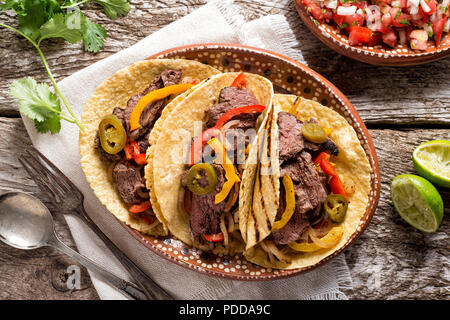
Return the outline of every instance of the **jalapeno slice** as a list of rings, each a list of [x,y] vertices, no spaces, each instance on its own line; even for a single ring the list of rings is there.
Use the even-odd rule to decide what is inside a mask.
[[[109,114],[102,118],[99,125],[99,136],[102,148],[109,154],[116,154],[122,150],[125,146],[127,137],[126,132],[123,126],[121,121],[113,114]]]
[[[316,143],[322,143],[326,142],[327,138],[326,132],[325,131],[320,125],[313,123],[305,123],[302,128],[302,133],[305,138],[306,139],[311,142]]]
[[[215,189],[218,182],[216,171],[212,165],[205,163],[199,163],[191,167],[188,172],[186,177],[188,189],[193,193],[199,195],[204,195],[212,193]]]
[[[342,195],[338,194],[329,194],[326,200],[324,206],[327,216],[332,222],[336,223],[340,223],[344,221],[347,212],[348,206],[348,202],[346,198]]]

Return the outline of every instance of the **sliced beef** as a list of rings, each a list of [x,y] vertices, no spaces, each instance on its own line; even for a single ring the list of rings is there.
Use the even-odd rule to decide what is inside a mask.
[[[129,120],[133,110],[141,98],[152,91],[168,86],[180,83],[182,74],[182,70],[164,70],[158,77],[154,79],[150,86],[144,90],[144,91],[132,96],[127,103],[127,106],[124,112],[124,114],[126,121],[126,129],[129,136],[130,140],[135,140],[149,132],[158,118],[160,117],[162,110],[167,102],[167,98],[155,101],[152,102],[145,107],[141,115],[140,120],[141,127],[130,132],[130,125]]]
[[[304,149],[305,142],[302,133],[302,122],[293,115],[287,112],[280,112],[278,115],[279,139],[279,157],[281,162],[290,158],[293,158],[298,153]]]
[[[287,244],[298,239],[310,224],[310,220],[313,220],[316,215],[320,214],[321,210],[317,207],[321,207],[327,196],[327,190],[324,184],[324,179],[320,177],[309,153],[304,150],[296,156],[295,161],[289,161],[282,164],[281,169],[282,176],[287,173],[290,175],[294,183],[295,197],[295,210],[293,215],[284,228],[272,232],[275,243],[282,244]],[[277,213],[281,215],[284,210]]]
[[[192,195],[191,206],[190,219],[191,231],[194,236],[205,234],[215,234],[220,232],[219,219],[225,207],[226,203],[224,200],[218,204],[215,204],[215,195],[220,192],[225,181],[225,173],[222,167],[214,164],[218,179],[218,182],[214,193],[206,195]]]
[[[219,97],[219,103],[214,105],[206,111],[206,126],[209,128],[214,126],[219,118],[225,113],[235,108],[256,104],[259,104],[254,94],[250,91],[244,88],[243,89],[239,89],[235,87],[226,87],[221,90]],[[243,129],[255,126],[256,120],[260,113],[256,113],[246,114],[234,117],[232,120],[240,120],[241,123],[237,126]]]
[[[100,158],[104,161],[109,162],[116,162],[121,160],[124,156],[124,152],[122,151],[119,152],[115,154],[110,154],[105,151],[101,145],[98,130],[94,140],[94,148],[100,154]]]
[[[113,176],[115,180],[119,193],[124,202],[128,204],[135,204],[139,203],[144,200],[138,196],[138,190],[145,187],[143,181],[142,166],[137,165],[131,162],[126,161],[122,161],[117,163],[113,170]]]
[[[259,103],[258,102],[254,94],[250,91],[244,88],[240,89],[235,87],[226,87],[221,90],[219,96],[219,103],[223,103],[228,102],[236,107],[239,106],[244,106],[251,105]]]
[[[126,110],[118,107],[115,107],[112,113],[114,115],[120,120],[121,120],[123,127],[126,128],[125,111]]]

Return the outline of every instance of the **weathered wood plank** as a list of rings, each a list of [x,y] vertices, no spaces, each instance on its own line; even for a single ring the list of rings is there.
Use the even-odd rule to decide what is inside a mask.
[[[368,228],[358,241],[345,253],[353,278],[355,290],[347,293],[351,297],[357,299],[450,299],[449,276],[448,272],[450,265],[450,190],[439,189],[445,204],[446,211],[441,225],[437,232],[432,234],[426,234],[414,229],[404,222],[396,212],[390,200],[389,191],[390,182],[397,175],[407,173],[415,173],[411,158],[414,148],[422,142],[435,139],[450,139],[450,130],[370,130],[371,135],[374,140],[379,160],[382,183],[381,196],[378,207],[371,223]]]
[[[393,177],[399,174],[414,172],[411,159],[412,150],[423,141],[440,138],[450,139],[450,132],[446,130],[375,130],[369,130],[375,142],[379,159],[382,179],[382,191],[379,206],[369,227],[361,238],[345,253],[353,278],[355,290],[346,292],[350,298],[378,299],[409,298],[437,299],[450,298],[448,274],[442,271],[450,266],[450,221],[447,213],[438,232],[430,235],[419,232],[403,222],[393,208],[389,196],[389,184]],[[38,269],[40,273],[49,274],[51,266],[62,260],[64,265],[70,264],[65,258],[50,249],[44,249],[26,252],[0,246],[0,274],[8,274],[7,278],[0,275],[0,288],[11,288],[8,295],[0,289],[0,298],[25,298],[34,296],[35,292],[26,289],[31,278],[36,289],[43,290],[42,298],[67,298],[68,296],[50,290],[51,284],[42,279],[33,278]],[[34,193],[39,199],[43,197],[17,162],[17,156],[30,144],[21,119],[0,118],[0,191],[23,190]],[[66,225],[59,218],[58,225],[58,232],[67,243],[71,243],[70,233]],[[92,288],[82,292],[74,293],[79,295],[70,297],[81,299],[96,297]],[[445,207],[450,211],[450,190],[439,190],[446,201]]]
[[[382,124],[407,125],[413,123],[420,123],[450,125],[450,75],[447,71],[450,67],[450,58],[422,66],[398,68],[378,67],[368,65],[349,59],[334,52],[314,37],[301,21],[291,0],[261,0],[257,1],[237,0],[237,4],[241,9],[241,13],[250,20],[269,14],[285,14],[299,42],[298,49],[302,55],[301,61],[326,77],[348,96],[366,122],[373,125]],[[133,0],[129,16],[113,21],[109,20],[97,5],[87,5],[87,13],[94,21],[102,23],[106,28],[110,37],[106,42],[106,47],[101,53],[94,55],[83,52],[81,45],[69,45],[59,41],[46,42],[43,47],[55,76],[59,80],[105,57],[131,45],[153,32],[189,13],[206,2],[206,0],[183,0],[145,1]],[[0,115],[6,116],[17,115],[17,104],[8,94],[9,84],[16,78],[27,76],[35,77],[39,81],[47,81],[45,72],[42,68],[38,55],[26,42],[10,32],[0,29]],[[2,14],[8,24],[16,25],[11,13]]]
[[[0,242],[0,300],[7,299],[99,299],[86,269],[77,264],[74,260],[52,248],[44,248],[27,251],[12,248]],[[46,199],[34,183],[27,175],[17,159],[23,152],[25,148],[31,145],[28,135],[21,119],[0,118],[0,153],[2,154],[0,162],[0,194],[12,191],[23,191],[34,195],[41,199]],[[72,265],[78,265],[81,269],[81,290],[68,291],[65,284],[66,269]],[[62,215],[54,215],[56,232],[65,243],[74,248],[74,242],[71,236],[70,231]],[[49,203],[45,203],[50,207]]]

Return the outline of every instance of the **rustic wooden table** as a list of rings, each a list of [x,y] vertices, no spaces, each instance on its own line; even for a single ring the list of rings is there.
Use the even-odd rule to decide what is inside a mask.
[[[370,225],[364,234],[345,254],[353,278],[354,290],[345,292],[351,299],[450,299],[450,220],[448,216],[450,207],[450,190],[439,189],[444,199],[447,214],[436,234],[426,234],[416,231],[402,221],[394,210],[389,197],[389,182],[398,174],[414,172],[411,157],[413,149],[421,142],[434,139],[450,139],[450,58],[418,67],[393,68],[370,66],[344,57],[327,48],[309,32],[299,18],[292,0],[236,0],[242,14],[250,20],[269,14],[284,14],[295,31],[303,58],[302,62],[321,74],[337,86],[353,103],[368,127],[378,153],[382,178],[382,189],[378,208]],[[207,0],[131,0],[132,8],[127,17],[111,22],[96,5],[87,5],[85,10],[92,19],[101,23],[106,27],[109,37],[103,51],[96,55],[85,53],[80,45],[71,45],[58,41],[47,42],[44,47],[50,66],[58,80],[125,48],[203,5]],[[25,40],[8,31],[0,29],[0,192],[19,190],[32,193],[40,198],[44,198],[22,168],[17,160],[23,150],[31,144],[18,112],[17,103],[8,94],[10,82],[20,77],[31,76],[40,81],[48,81],[37,54]],[[99,299],[88,277],[82,278],[82,290],[66,291],[65,286],[65,269],[74,262],[52,249],[40,249],[32,251],[22,251],[0,244],[0,299]],[[57,230],[67,244],[75,246],[63,218],[57,218]],[[17,21],[9,11],[1,14],[0,19],[15,27]]]

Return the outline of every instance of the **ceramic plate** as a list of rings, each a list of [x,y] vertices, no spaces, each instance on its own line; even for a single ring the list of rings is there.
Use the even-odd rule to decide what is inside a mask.
[[[380,190],[380,177],[378,163],[373,143],[365,126],[355,109],[340,91],[320,75],[295,60],[265,50],[232,44],[202,44],[175,48],[156,54],[150,58],[179,58],[196,60],[214,67],[224,72],[244,71],[262,75],[271,80],[275,87],[275,91],[281,93],[290,93],[317,101],[341,114],[353,126],[370,162],[371,168],[371,190],[365,214],[357,229],[343,248],[322,260],[318,264],[303,268],[292,270],[280,270],[261,267],[246,261],[244,257],[240,255],[232,256],[214,255],[188,246],[178,240],[170,238],[157,238],[144,235],[123,223],[122,224],[134,237],[150,250],[175,263],[193,270],[211,275],[238,280],[270,280],[290,276],[309,271],[331,260],[353,243],[364,231],[372,217],[378,202]]]
[[[302,0],[294,0],[298,13],[303,21],[313,34],[319,38],[322,42],[332,49],[343,55],[369,64],[391,66],[405,66],[423,64],[444,58],[450,55],[450,32],[443,36],[439,48],[436,48],[434,41],[429,41],[429,48],[425,51],[415,51],[409,48],[409,45],[399,45],[393,48],[383,45],[378,45],[373,47],[365,46],[350,46],[348,43],[348,37],[343,31],[342,34],[337,26],[325,23],[317,25],[311,14],[307,12]]]

